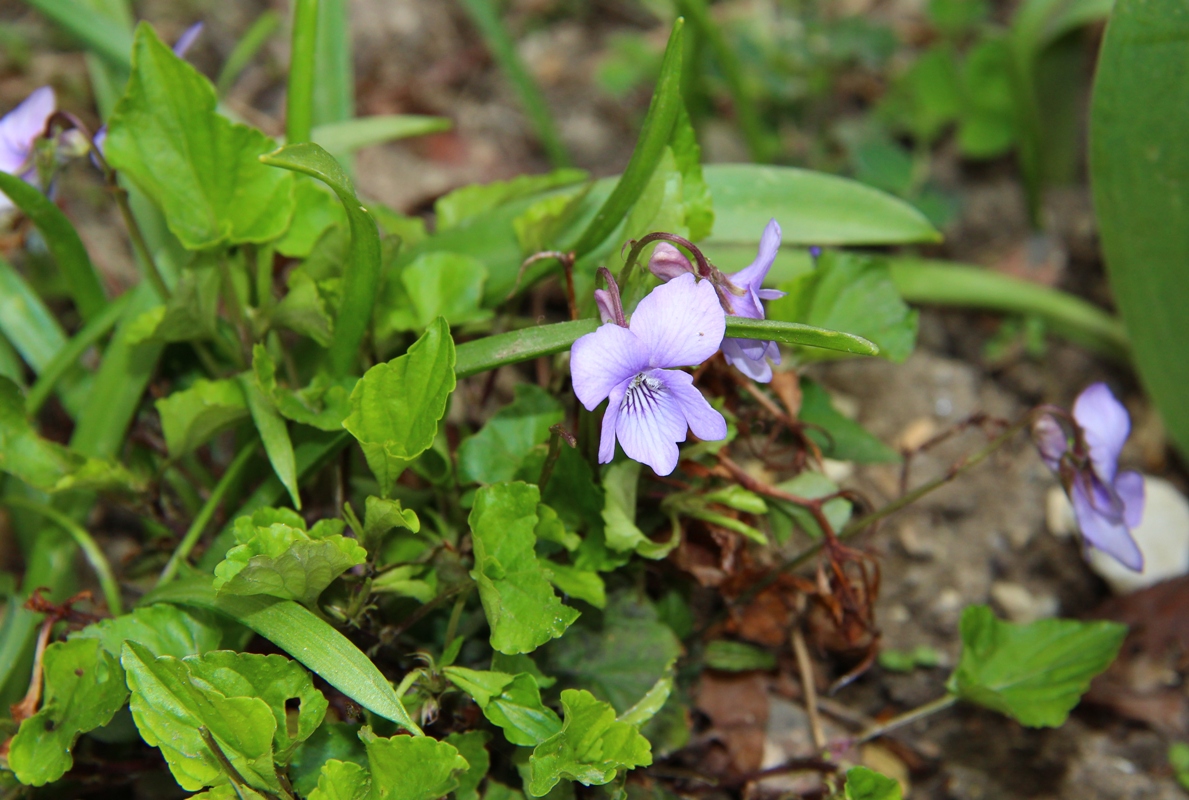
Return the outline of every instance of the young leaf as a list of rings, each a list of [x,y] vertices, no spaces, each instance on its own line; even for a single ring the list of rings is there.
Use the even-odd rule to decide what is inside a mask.
[[[270,399],[281,415],[296,422],[326,431],[338,432],[343,430],[343,421],[349,412],[349,400],[352,389],[357,381],[353,378],[334,380],[325,375],[317,375],[307,388],[295,391],[278,385],[276,378],[276,364],[264,346],[257,344],[253,350],[253,370],[256,382],[261,391]]]
[[[440,315],[453,327],[491,317],[492,311],[481,308],[484,284],[488,273],[486,265],[476,257],[448,252],[432,252],[421,255],[388,277],[378,323],[377,338],[382,340],[399,332],[422,330]]]
[[[10,744],[7,763],[22,783],[38,786],[59,780],[73,765],[72,749],[79,735],[107,724],[128,697],[123,670],[116,659],[101,649],[100,643],[89,638],[51,644],[44,653],[44,698],[40,711],[24,720]]]
[[[877,344],[881,356],[897,362],[905,360],[914,348],[919,313],[908,308],[893,284],[886,262],[876,258],[826,251],[819,260],[815,270],[797,277],[782,286],[788,295],[767,305],[770,319],[802,323],[855,333]],[[806,358],[819,359],[832,356],[826,351],[809,349],[802,352]]]
[[[511,180],[471,185],[457,189],[439,198],[434,205],[438,231],[458,226],[470,219],[517,199],[532,196],[549,190],[572,185],[587,180],[589,174],[583,170],[571,169],[562,169],[543,175],[522,175]]]
[[[179,458],[205,443],[218,433],[247,418],[250,414],[243,393],[237,381],[229,379],[215,380],[199,379],[189,388],[178,391],[156,402],[166,443],[171,457]]]
[[[988,606],[971,606],[964,611],[960,626],[963,647],[958,666],[948,682],[948,689],[962,698],[1005,714],[1030,727],[1060,727],[1089,687],[1091,679],[1107,668],[1114,659],[1127,632],[1126,626],[1110,622],[1087,622],[1057,619],[1043,619],[1027,625],[1016,625],[999,621]]]
[[[457,667],[447,667],[442,672],[450,681],[473,698],[489,721],[501,728],[510,743],[523,746],[534,746],[556,734],[561,728],[561,721],[553,711],[542,704],[537,681],[531,674],[523,673],[514,675],[498,672],[486,672]]]
[[[446,322],[439,317],[405,354],[391,361],[373,366],[356,385],[350,396],[350,413],[342,424],[361,444],[366,459],[386,497],[404,467],[432,445],[449,396],[456,384],[454,372],[455,350]]]
[[[776,659],[771,652],[747,643],[721,639],[717,639],[707,645],[703,656],[705,664],[712,669],[735,672],[774,669],[777,664]]]
[[[346,211],[351,234],[349,259],[344,272],[341,302],[329,354],[330,367],[333,374],[340,377],[350,374],[356,365],[361,344],[372,320],[372,312],[379,283],[381,256],[380,243],[375,221],[356,196],[352,182],[339,163],[319,145],[309,142],[300,142],[287,146],[261,157],[263,163],[308,175],[322,181],[337,194]]]
[[[651,765],[651,745],[632,724],[616,720],[614,709],[608,704],[600,701],[587,691],[570,689],[562,692],[561,700],[564,712],[563,728],[560,732],[536,747],[530,760],[529,792],[536,797],[543,797],[563,778],[577,781],[585,785],[603,785],[614,779],[620,770]]]
[[[104,152],[112,167],[127,175],[162,208],[170,229],[188,249],[199,250],[221,245],[268,241],[284,234],[293,212],[293,177],[261,166],[257,158],[276,145],[257,129],[231,122],[216,112],[216,93],[209,81],[160,41],[150,25],[142,22],[135,32],[132,73],[125,93],[111,117]]]
[[[452,733],[443,740],[456,748],[461,756],[466,760],[469,766],[468,770],[458,777],[458,785],[454,792],[456,800],[479,800],[478,786],[487,774],[490,764],[490,757],[486,749],[486,742],[491,738],[487,731],[476,730],[463,733]]]
[[[135,641],[155,656],[172,656],[178,658],[200,654],[223,647],[233,648],[246,644],[244,634],[250,632],[209,611],[198,609],[184,609],[165,603],[137,607],[127,614],[95,623],[72,635],[72,639],[83,638],[98,639],[107,653],[119,658],[125,640]]]
[[[291,271],[286,279],[288,291],[272,310],[271,319],[274,326],[289,329],[309,337],[323,347],[328,347],[332,343],[335,325],[330,298],[325,294],[317,281],[307,272],[308,262],[306,264]]]
[[[597,571],[580,569],[572,565],[549,561],[546,565],[550,583],[564,594],[584,601],[599,609],[605,608],[606,603],[606,595],[604,582]]]
[[[203,739],[200,731],[206,730],[233,766],[251,786],[267,792],[279,792],[280,788],[273,762],[272,751],[276,721],[267,703],[256,697],[229,697],[213,688],[194,681],[185,662],[169,656],[155,657],[145,648],[133,641],[124,642],[121,660],[131,692],[131,711],[142,737],[149,745],[159,747],[175,779],[185,790],[196,791],[204,787],[230,782],[219,760]]]
[[[46,492],[54,492],[73,489],[138,491],[144,484],[118,463],[106,459],[90,458],[69,448],[42,438],[34,429],[26,415],[26,402],[19,388],[8,378],[0,376],[0,472],[8,472],[33,487]]]
[[[273,744],[274,760],[281,765],[287,763],[297,746],[314,732],[323,720],[328,704],[322,693],[315,689],[309,672],[296,662],[279,655],[263,655],[225,651],[214,651],[198,656],[190,656],[183,660],[192,677],[228,697],[254,697],[263,700],[271,710],[276,722]],[[296,714],[286,708],[290,699],[300,702]]]
[[[460,784],[454,773],[469,769],[468,763],[451,744],[428,737],[413,737],[401,735],[385,738],[377,737],[366,725],[359,734],[366,747],[372,783],[372,800],[437,800],[456,788]]]
[[[130,324],[127,340],[134,345],[151,340],[162,343],[208,339],[215,337],[221,283],[218,270],[215,266],[192,267],[183,271],[171,296],[164,305],[158,305],[142,313]]]
[[[308,800],[368,800],[371,787],[370,776],[367,769],[358,764],[331,759],[322,765],[316,788],[308,794]]]
[[[647,538],[635,524],[637,488],[642,464],[634,461],[625,460],[613,464],[606,468],[603,478],[603,486],[605,493],[605,503],[602,514],[606,544],[610,549],[621,552],[633,551],[643,557],[656,560],[663,558],[680,543],[680,538],[673,533],[665,542],[655,542]]]
[[[312,608],[321,594],[344,571],[367,561],[367,553],[357,541],[340,535],[344,524],[337,520],[324,520],[308,533],[298,517],[299,525],[271,522],[259,510],[253,517],[237,519],[233,530],[239,544],[228,551],[224,560],[215,569],[214,588],[222,594],[241,595],[265,595],[297,601]]]
[[[292,444],[286,424],[272,403],[261,391],[253,375],[244,374],[237,377],[252,417],[263,442],[271,464],[277,477],[286,488],[296,509],[301,510],[301,502],[297,484],[296,465]]]
[[[460,481],[490,484],[513,479],[521,463],[533,447],[548,440],[550,426],[562,422],[564,415],[561,405],[546,391],[532,384],[516,384],[514,400],[499,410],[479,432],[463,441],[458,450],[459,475]]]
[[[276,244],[277,252],[291,258],[304,258],[309,256],[319,238],[330,228],[335,226],[348,227],[348,220],[343,206],[332,192],[318,181],[305,175],[297,175],[295,185],[295,210],[289,230]]]
[[[618,720],[639,728],[649,721],[664,707],[670,696],[674,687],[675,673],[671,662],[666,673],[649,689],[647,693],[630,708],[618,716]]]
[[[365,514],[362,537],[366,542],[374,542],[391,530],[398,527],[405,528],[416,534],[421,528],[420,520],[414,510],[403,508],[399,500],[378,498],[370,495],[365,502]]]
[[[801,421],[814,427],[806,428],[806,434],[822,448],[823,455],[834,459],[870,463],[898,462],[901,458],[898,452],[878,439],[859,424],[842,415],[833,407],[828,393],[822,386],[811,379],[803,377],[800,382],[802,401],[799,417]]]
[[[846,774],[845,793],[846,800],[902,800],[902,790],[898,782],[868,768],[860,766],[848,770]]]
[[[351,763],[364,769],[363,775],[366,776],[366,750],[357,735],[360,726],[353,724],[324,722],[313,734],[298,746],[289,762],[289,774],[293,787],[300,797],[308,797],[316,788],[320,779],[323,765],[331,761]]]
[[[550,587],[544,568],[535,555],[535,530],[538,520],[536,511],[540,498],[537,486],[516,482],[498,484],[478,490],[468,521],[472,531],[476,567],[470,573],[477,583],[482,604],[491,628],[491,644],[496,651],[509,654],[530,652],[551,639],[560,636],[579,616],[578,612],[562,604]]]

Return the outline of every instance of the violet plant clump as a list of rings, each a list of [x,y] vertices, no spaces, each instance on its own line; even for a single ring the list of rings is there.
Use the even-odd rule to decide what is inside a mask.
[[[721,345],[725,331],[725,317],[712,284],[687,273],[657,288],[642,300],[627,325],[618,304],[617,289],[604,290],[599,304],[613,319],[575,342],[571,350],[571,370],[575,394],[586,409],[592,411],[604,400],[608,400],[599,447],[599,463],[609,463],[613,458],[617,439],[628,457],[648,465],[660,476],[671,474],[678,462],[677,443],[685,441],[687,429],[703,440],[722,440],[727,434],[726,421],[693,385],[692,376],[675,368],[697,365],[711,357]]]
[[[1073,441],[1053,414],[1044,414],[1033,424],[1032,435],[1043,460],[1059,477],[1072,503],[1075,517],[1086,545],[1105,552],[1133,571],[1142,571],[1144,563],[1143,555],[1130,532],[1141,523],[1144,507],[1144,479],[1138,472],[1118,469],[1118,459],[1130,432],[1130,416],[1104,383],[1094,383],[1077,397],[1072,410]]]

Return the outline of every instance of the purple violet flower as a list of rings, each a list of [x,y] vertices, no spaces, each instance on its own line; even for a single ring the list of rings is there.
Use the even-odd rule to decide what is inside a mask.
[[[726,311],[733,315],[755,319],[765,319],[765,312],[761,300],[772,300],[785,296],[784,292],[761,287],[774,261],[781,242],[782,232],[777,220],[771,219],[765,228],[760,241],[757,257],[749,266],[738,272],[727,276],[731,283],[745,292],[742,296],[731,294],[726,296],[732,307]],[[729,338],[724,340],[722,350],[727,362],[755,381],[764,383],[772,381],[772,369],[766,358],[780,364],[780,353],[776,342]]]
[[[1085,389],[1075,402],[1071,415],[1079,430],[1072,447],[1061,425],[1053,416],[1044,415],[1033,424],[1032,435],[1043,460],[1060,478],[1072,502],[1074,514],[1086,545],[1098,548],[1135,572],[1143,571],[1144,558],[1130,532],[1141,522],[1144,506],[1144,481],[1137,471],[1118,471],[1118,458],[1130,431],[1130,419],[1126,410],[1104,383],[1095,383]]]
[[[683,274],[695,272],[694,268],[686,256],[676,247],[668,242],[662,241],[657,244],[650,257],[648,267],[651,272],[663,281],[667,282]]]
[[[56,109],[56,100],[52,87],[44,86],[35,90],[17,106],[0,119],[0,171],[19,176],[31,185],[37,185],[37,173],[34,161],[34,148],[36,139],[44,134],[47,122]],[[0,212],[13,208],[12,202],[0,192]]]
[[[592,412],[606,397],[609,401],[603,421],[599,455],[600,463],[609,463],[614,456],[616,438],[630,458],[648,465],[659,475],[669,475],[680,459],[677,444],[686,440],[687,428],[702,440],[720,440],[727,436],[726,422],[694,386],[692,375],[672,368],[696,365],[711,357],[721,344],[725,329],[725,317],[713,285],[688,273],[654,289],[639,304],[627,327],[612,322],[576,340],[571,351],[571,370],[575,395]]]

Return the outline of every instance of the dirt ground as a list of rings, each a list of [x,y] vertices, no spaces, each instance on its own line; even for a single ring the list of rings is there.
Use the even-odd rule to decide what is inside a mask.
[[[898,674],[877,667],[830,699],[834,705],[870,717],[903,710],[940,696],[956,654],[958,618],[964,605],[990,602],[1002,615],[1022,621],[1050,615],[1087,617],[1110,595],[1085,563],[1074,540],[1053,536],[1046,524],[1046,501],[1056,483],[1023,436],[983,465],[890,520],[863,543],[879,556],[884,582],[876,611],[885,647],[899,651],[927,645],[943,654],[940,667]],[[459,186],[548,168],[512,90],[496,71],[476,32],[456,4],[442,0],[354,0],[358,113],[437,113],[455,120],[454,131],[360,152],[356,169],[361,192],[407,213],[423,212],[438,195]],[[959,706],[898,732],[895,744],[863,754],[872,767],[907,775],[913,798],[995,799],[1000,798],[1176,798],[1182,795],[1167,764],[1167,746],[1182,730],[1154,728],[1101,705],[1084,704],[1060,730],[1028,730],[992,712]],[[912,446],[979,411],[1010,420],[1037,401],[1068,404],[1086,383],[1105,378],[1123,394],[1137,424],[1124,461],[1154,473],[1169,468],[1158,425],[1129,375],[1054,340],[1040,360],[1018,354],[991,366],[982,350],[999,323],[988,315],[933,310],[922,314],[919,350],[902,366],[872,359],[815,366],[808,371],[833,391],[837,403],[888,444]],[[592,88],[592,75],[616,29],[650,29],[648,17],[627,1],[512,0],[508,12],[525,60],[542,85],[576,163],[600,176],[620,172],[630,153],[633,131],[647,103],[647,94],[619,102]],[[951,163],[948,173],[964,209],[935,254],[1009,269],[1027,242],[1023,195],[1009,162],[970,170]],[[7,49],[0,74],[0,105],[8,107],[39,83],[52,81],[72,111],[88,103],[83,59],[18,0],[0,0],[0,23],[29,36],[28,58]],[[1089,202],[1084,188],[1055,192],[1047,205],[1061,258],[1045,280],[1101,302],[1110,302],[1096,251]],[[257,2],[147,0],[138,10],[170,36],[200,17],[209,24],[191,57],[212,75],[239,34],[265,5]],[[280,133],[282,93],[279,79],[288,45],[278,35],[239,81],[227,105],[269,132]],[[132,276],[128,252],[90,177],[72,175],[81,187],[67,208],[102,269],[117,283]],[[760,685],[761,708],[750,724],[762,724],[762,765],[812,754],[801,707],[771,682]],[[912,482],[938,475],[986,439],[973,430],[912,461]],[[837,477],[880,503],[898,492],[899,467],[863,467]],[[740,159],[744,148],[729,126],[714,125],[703,143],[710,160]],[[749,786],[747,793],[762,797],[791,787],[776,782]]]

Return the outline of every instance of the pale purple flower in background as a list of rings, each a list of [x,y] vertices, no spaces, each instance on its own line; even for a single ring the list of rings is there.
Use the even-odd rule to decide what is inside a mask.
[[[784,296],[784,292],[762,288],[763,283],[774,261],[781,242],[782,232],[777,220],[771,219],[762,234],[756,259],[749,266],[738,272],[727,276],[732,284],[744,291],[744,295],[727,294],[728,301],[732,307],[727,312],[737,316],[755,319],[765,319],[765,311],[761,301],[776,299]],[[722,350],[727,362],[755,381],[768,383],[772,377],[772,369],[767,360],[780,364],[780,353],[777,344],[772,341],[727,338],[723,341]]]
[[[600,464],[613,460],[617,438],[627,456],[650,466],[659,475],[669,475],[676,467],[679,457],[677,444],[686,440],[687,428],[702,440],[721,440],[728,434],[725,420],[693,385],[692,375],[673,368],[697,365],[712,356],[721,344],[725,329],[725,315],[712,284],[687,273],[653,290],[638,305],[627,328],[611,322],[576,340],[571,351],[571,370],[575,394],[588,410],[593,410],[605,399],[609,400],[603,421],[599,453]]]
[[[1143,569],[1144,558],[1130,531],[1140,524],[1144,508],[1144,481],[1137,471],[1118,471],[1118,458],[1130,431],[1130,418],[1125,408],[1104,383],[1095,383],[1085,389],[1076,400],[1072,412],[1073,419],[1080,431],[1080,442],[1076,437],[1072,448],[1064,430],[1054,416],[1044,415],[1033,424],[1032,435],[1043,460],[1060,477],[1071,500],[1075,517],[1087,545],[1101,550],[1137,573]]]
[[[34,153],[36,139],[44,134],[48,120],[57,109],[53,88],[46,86],[35,90],[17,106],[0,119],[0,171],[19,176],[32,185],[38,184]],[[14,208],[11,201],[0,192],[0,212]]]

